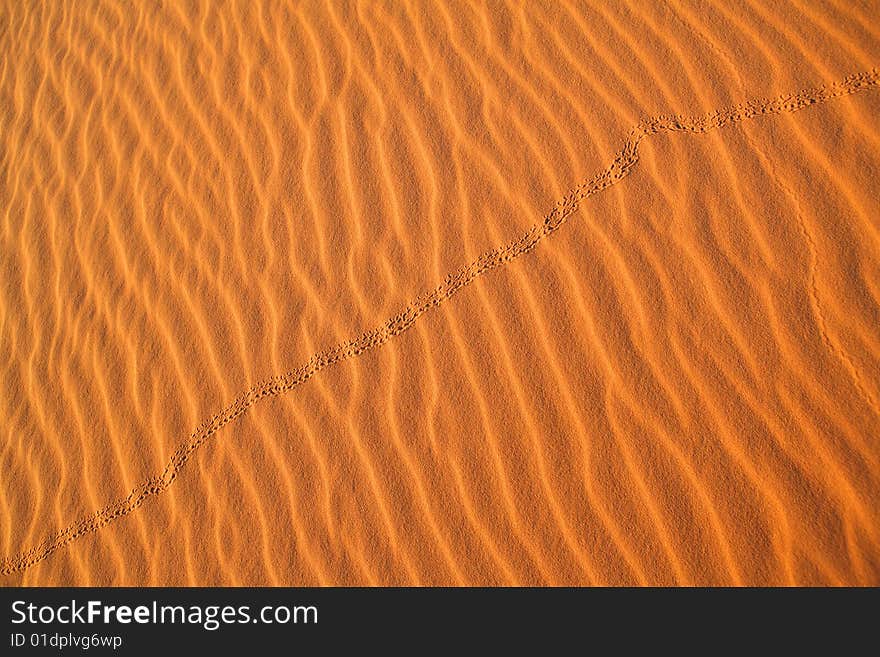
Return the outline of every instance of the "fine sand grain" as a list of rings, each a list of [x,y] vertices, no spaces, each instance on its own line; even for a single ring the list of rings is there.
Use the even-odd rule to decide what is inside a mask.
[[[417,3],[121,3],[4,2],[0,11],[0,585],[531,584],[880,584],[880,31],[878,3]]]

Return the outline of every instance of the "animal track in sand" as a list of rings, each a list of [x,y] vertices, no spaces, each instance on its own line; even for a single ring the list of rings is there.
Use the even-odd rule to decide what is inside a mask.
[[[74,523],[30,549],[0,561],[0,574],[9,575],[27,569],[79,537],[91,533],[140,507],[148,497],[162,493],[173,483],[194,452],[225,426],[241,416],[260,399],[281,394],[305,382],[321,370],[381,345],[407,330],[422,314],[444,302],[484,273],[511,261],[534,248],[546,237],[558,229],[578,208],[581,201],[608,188],[626,177],[638,161],[638,150],[642,140],[664,131],[702,134],[729,124],[764,115],[788,113],[880,85],[880,71],[873,69],[846,78],[838,82],[769,100],[753,100],[700,117],[660,116],[641,121],[633,130],[609,166],[569,192],[543,219],[515,240],[485,253],[474,261],[450,274],[434,289],[418,297],[403,310],[380,326],[356,338],[315,354],[302,366],[253,386],[216,414],[204,422],[175,450],[163,471],[140,484],[125,497]]]

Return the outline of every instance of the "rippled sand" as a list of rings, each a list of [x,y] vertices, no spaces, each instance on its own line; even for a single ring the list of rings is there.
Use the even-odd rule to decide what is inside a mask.
[[[6,0],[0,11],[0,585],[331,584],[880,584],[880,3],[526,2],[518,3],[50,2]]]

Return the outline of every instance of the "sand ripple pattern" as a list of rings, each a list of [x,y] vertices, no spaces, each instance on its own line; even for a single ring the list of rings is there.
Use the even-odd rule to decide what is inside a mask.
[[[137,509],[151,496],[163,493],[174,481],[193,454],[221,429],[238,418],[261,399],[284,393],[305,382],[324,369],[378,347],[410,328],[421,315],[447,300],[478,277],[527,253],[560,227],[578,208],[582,201],[623,179],[638,162],[639,145],[646,138],[664,131],[702,133],[733,123],[764,115],[796,111],[876,86],[880,81],[880,71],[874,69],[826,86],[804,90],[772,100],[752,100],[731,108],[718,110],[701,117],[653,117],[639,123],[609,166],[569,192],[541,221],[515,240],[490,251],[450,275],[434,289],[418,298],[382,325],[356,338],[314,355],[303,366],[260,383],[248,390],[223,409],[200,425],[186,441],[177,448],[163,471],[139,485],[129,495],[70,525],[60,532],[21,554],[3,560],[0,573],[6,575],[26,569],[75,539],[92,532]],[[871,400],[873,408],[879,412],[875,402]]]
[[[880,583],[880,337],[880,147],[877,82],[880,42],[877,2],[577,1],[238,1],[0,0],[0,573],[0,584],[295,584]]]

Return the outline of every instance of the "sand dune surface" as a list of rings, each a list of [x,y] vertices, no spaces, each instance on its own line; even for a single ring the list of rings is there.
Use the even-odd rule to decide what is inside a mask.
[[[878,585],[880,576],[880,7],[876,2],[254,2],[33,1],[0,3],[0,585],[508,585],[513,584]]]

